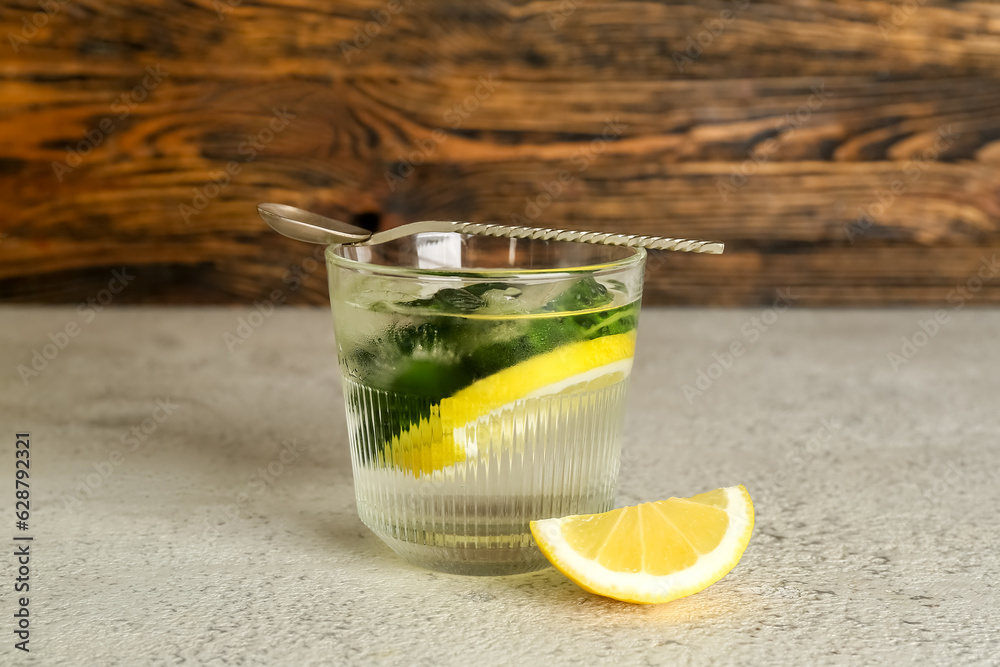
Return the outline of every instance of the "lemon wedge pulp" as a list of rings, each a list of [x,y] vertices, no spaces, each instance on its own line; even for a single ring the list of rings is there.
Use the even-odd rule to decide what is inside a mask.
[[[531,532],[540,550],[555,567],[585,590],[622,601],[638,603],[662,603],[699,592],[719,580],[735,567],[749,542],[754,522],[753,502],[744,486],[717,489],[688,498],[672,498],[590,515],[576,515],[530,522]]]

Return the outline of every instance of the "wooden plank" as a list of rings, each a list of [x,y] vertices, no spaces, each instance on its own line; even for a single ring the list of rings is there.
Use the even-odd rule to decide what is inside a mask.
[[[388,77],[482,72],[484,65],[497,66],[500,78],[545,81],[620,81],[677,78],[725,79],[776,76],[861,75],[886,78],[909,78],[994,75],[1000,51],[1000,7],[996,3],[924,0],[911,15],[893,11],[905,3],[862,0],[801,0],[777,4],[743,0],[704,2],[570,2],[555,0],[521,3],[492,2],[465,6],[443,0],[400,0],[398,13],[387,12],[391,3],[359,0],[238,3],[234,0],[145,0],[136,4],[119,0],[90,0],[65,4],[15,53],[20,73],[51,75],[114,75],[135,70],[135,66],[169,61],[176,76],[204,78],[337,77],[349,72]],[[0,34],[22,34],[22,20],[37,11],[37,5],[25,2],[22,7],[6,6],[0,12]],[[693,61],[679,71],[673,54],[689,54]],[[378,25],[372,13],[380,14],[385,27]],[[364,29],[376,35],[365,43]],[[721,27],[725,11],[733,14]]]
[[[667,255],[665,259],[651,257],[644,298],[647,304],[716,305],[770,305],[779,289],[792,294],[797,307],[902,304],[954,307],[956,294],[969,308],[1000,304],[1000,282],[994,268],[1000,257],[1000,244],[988,246],[895,249],[873,248],[766,254],[738,251],[722,256]],[[277,260],[277,248],[242,258],[213,256],[206,248],[191,254],[178,247],[171,254],[151,242],[130,246],[131,257],[122,252],[118,257],[86,255],[75,270],[21,275],[2,280],[11,289],[6,300],[13,302],[49,301],[79,303],[106,287],[112,271],[124,268],[136,277],[115,303],[246,303],[267,299],[278,289],[284,302],[295,304],[327,305],[326,273],[320,265],[310,264],[310,249],[285,250]],[[80,253],[80,243],[53,244],[48,253],[59,258]],[[276,239],[260,239],[260,246],[282,243]]]

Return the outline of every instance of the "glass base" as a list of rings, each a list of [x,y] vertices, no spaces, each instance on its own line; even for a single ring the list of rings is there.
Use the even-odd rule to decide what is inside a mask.
[[[449,547],[418,544],[375,533],[400,557],[412,564],[428,569],[453,574],[476,576],[494,576],[520,574],[545,569],[550,564],[535,546],[487,549],[480,547]]]

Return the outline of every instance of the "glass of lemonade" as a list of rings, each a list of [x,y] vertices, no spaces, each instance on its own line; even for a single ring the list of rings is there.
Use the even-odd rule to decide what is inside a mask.
[[[363,522],[405,560],[432,569],[461,574],[498,575],[531,571],[548,565],[529,533],[529,520],[611,510],[616,491],[627,384],[634,352],[645,257],[643,249],[556,241],[496,238],[447,232],[418,234],[374,245],[329,246],[326,253],[335,330],[343,382],[358,513]]]

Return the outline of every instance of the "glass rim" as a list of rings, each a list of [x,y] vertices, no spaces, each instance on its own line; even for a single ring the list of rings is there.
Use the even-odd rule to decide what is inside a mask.
[[[647,254],[645,248],[634,246],[608,246],[628,251],[627,255],[622,258],[594,264],[534,269],[524,268],[479,268],[475,267],[433,268],[405,267],[371,263],[342,256],[336,252],[338,248],[346,247],[343,243],[326,246],[325,255],[327,263],[349,269],[396,277],[429,278],[479,278],[502,277],[510,278],[523,277],[527,279],[582,274],[595,274],[632,268],[641,264]],[[546,242],[565,243],[577,243],[572,241],[545,240]],[[536,242],[542,239],[530,239]]]

